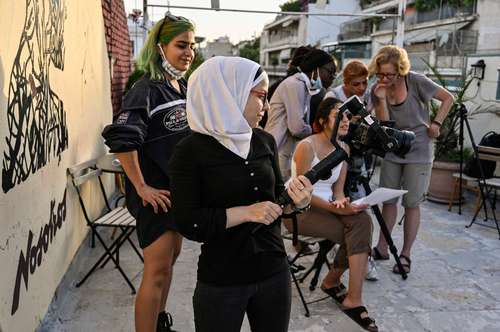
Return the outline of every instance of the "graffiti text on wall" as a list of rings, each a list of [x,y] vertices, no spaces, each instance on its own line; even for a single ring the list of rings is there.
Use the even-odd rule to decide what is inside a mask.
[[[7,110],[7,120],[9,133],[4,139],[6,146],[3,154],[2,177],[2,188],[5,193],[18,184],[25,181],[29,176],[44,166],[55,156],[60,163],[62,153],[68,146],[68,132],[66,122],[66,115],[62,101],[52,89],[50,83],[49,74],[53,67],[64,70],[64,56],[63,25],[66,13],[63,0],[26,0],[26,16],[18,50],[15,58],[10,77]],[[49,3],[46,9],[45,1]]]
[[[23,281],[26,291],[28,291],[29,280],[29,276],[34,274],[36,270],[41,264],[43,259],[43,255],[47,252],[49,246],[66,219],[66,215],[67,211],[66,206],[66,189],[64,192],[62,201],[56,206],[55,200],[51,200],[50,207],[50,214],[48,223],[41,227],[38,237],[38,241],[34,242],[34,233],[29,229],[26,251],[21,250],[17,270],[12,304],[11,315],[14,315],[19,306],[21,286],[21,281]]]

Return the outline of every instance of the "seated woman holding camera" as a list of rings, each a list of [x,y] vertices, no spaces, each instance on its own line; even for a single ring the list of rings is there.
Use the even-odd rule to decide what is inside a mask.
[[[314,184],[314,188],[310,211],[298,215],[298,234],[312,236],[323,237],[341,246],[337,254],[334,265],[322,282],[321,289],[335,300],[346,314],[366,330],[371,331],[378,331],[375,321],[369,317],[362,300],[362,289],[370,250],[373,227],[370,216],[364,210],[369,206],[351,204],[344,194],[344,186],[347,170],[347,163],[343,162],[332,169],[332,176],[326,180],[320,180]],[[302,140],[297,146],[292,163],[292,176],[302,175],[318,163],[335,149],[330,140],[336,120],[338,108],[341,104],[340,100],[333,98],[327,98],[320,104],[313,124],[317,133]],[[348,133],[349,123],[348,115],[344,114],[338,130],[337,140],[342,148],[349,153],[349,147],[338,138]],[[341,276],[349,268],[349,286],[347,291],[341,280]],[[292,231],[292,221],[288,218],[283,221],[288,230]]]

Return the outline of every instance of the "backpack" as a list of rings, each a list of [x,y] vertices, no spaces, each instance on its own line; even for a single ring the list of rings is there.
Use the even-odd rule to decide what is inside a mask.
[[[483,136],[480,141],[479,145],[500,148],[500,134],[493,131],[490,131]],[[481,176],[480,168],[478,167],[478,157],[474,157],[466,163],[464,170],[464,174],[468,176],[473,177],[480,178]],[[496,167],[496,162],[487,160],[479,160],[481,164],[484,174],[484,178],[492,178]]]

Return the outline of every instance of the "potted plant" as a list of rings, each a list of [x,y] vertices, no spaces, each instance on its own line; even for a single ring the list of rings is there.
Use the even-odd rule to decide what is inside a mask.
[[[435,141],[434,154],[435,158],[433,166],[428,194],[428,199],[435,202],[448,203],[453,193],[454,185],[454,180],[453,173],[459,172],[460,168],[460,155],[461,155],[459,138],[460,122],[460,105],[467,101],[465,94],[473,79],[472,77],[468,76],[463,80],[460,86],[451,88],[437,70],[438,69],[426,63],[438,82],[442,86],[455,96],[455,102],[445,120],[444,120],[440,130],[441,134]],[[470,159],[473,151],[469,148],[463,148],[463,164]],[[431,118],[434,118],[440,106],[435,101],[431,101]],[[455,196],[451,198],[453,203],[459,203],[459,195],[457,192]]]

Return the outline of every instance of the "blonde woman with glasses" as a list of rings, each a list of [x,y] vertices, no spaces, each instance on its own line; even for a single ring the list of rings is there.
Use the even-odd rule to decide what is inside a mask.
[[[440,128],[454,102],[453,96],[446,90],[425,76],[410,70],[410,62],[406,51],[402,48],[390,45],[381,48],[372,60],[369,66],[370,73],[378,78],[371,91],[371,95],[377,117],[381,120],[394,120],[396,129],[414,131],[416,138],[410,150],[403,158],[389,152],[383,160],[380,177],[380,186],[396,189],[405,189],[409,192],[403,196],[402,204],[405,210],[404,235],[403,247],[400,254],[401,263],[407,274],[411,270],[411,250],[417,235],[420,223],[420,204],[425,198],[430,179],[430,175],[433,159],[433,140],[440,135]],[[382,214],[389,230],[393,229],[398,212],[396,199],[384,203]],[[375,260],[389,260],[387,242],[381,233],[377,244],[372,251],[372,255]],[[429,104],[432,98],[442,103],[434,120],[430,120]],[[401,274],[396,264],[393,268],[394,273]]]

